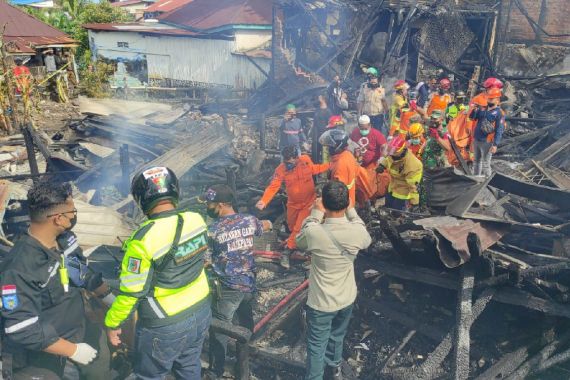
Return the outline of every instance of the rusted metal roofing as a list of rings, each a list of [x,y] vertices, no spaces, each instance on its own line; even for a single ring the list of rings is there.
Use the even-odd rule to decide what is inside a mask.
[[[176,28],[168,25],[152,23],[93,23],[91,24],[85,24],[82,26],[86,29],[101,31],[126,32],[130,32],[145,33],[155,35],[168,35],[191,36],[198,36],[198,33],[183,29]]]
[[[116,7],[121,7],[138,4],[141,3],[143,4],[148,3],[152,3],[152,1],[144,0],[127,0],[123,1],[119,1],[112,3],[111,2],[111,6]]]
[[[178,9],[163,15],[158,18],[163,22],[198,31],[214,32],[238,26],[246,28],[264,27],[264,28],[272,26],[272,2],[269,0],[219,0],[215,1],[207,0],[195,0]]]
[[[164,13],[173,11],[187,4],[192,2],[194,0],[159,0],[145,9],[145,12],[162,12]]]
[[[7,3],[0,1],[0,25],[6,25],[6,29],[4,35],[5,40],[9,42],[13,42],[9,48],[10,53],[35,53],[35,48],[57,45],[68,46],[74,46],[77,42],[64,33],[53,27],[38,20],[30,15]]]

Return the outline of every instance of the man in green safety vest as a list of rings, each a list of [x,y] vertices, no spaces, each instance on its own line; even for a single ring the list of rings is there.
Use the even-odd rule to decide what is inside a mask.
[[[205,335],[211,319],[209,287],[204,268],[204,255],[207,249],[207,229],[203,218],[198,214],[177,209],[179,197],[179,184],[175,174],[167,167],[150,167],[134,176],[131,188],[132,196],[148,218],[124,244],[125,255],[122,262],[120,281],[120,291],[105,318],[109,340],[115,346],[120,344],[121,326],[134,311],[138,310],[138,317],[135,350],[134,373],[138,379],[161,379],[172,370],[176,378],[194,380],[201,379],[200,355]]]

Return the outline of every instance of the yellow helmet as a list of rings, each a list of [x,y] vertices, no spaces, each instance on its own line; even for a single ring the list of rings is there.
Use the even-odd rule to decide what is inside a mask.
[[[423,125],[419,123],[414,123],[410,125],[409,129],[409,133],[411,138],[417,138],[423,135],[425,132]]]

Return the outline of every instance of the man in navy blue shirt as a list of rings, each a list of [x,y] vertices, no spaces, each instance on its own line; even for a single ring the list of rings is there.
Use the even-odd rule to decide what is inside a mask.
[[[491,89],[487,94],[487,107],[478,107],[474,108],[470,115],[470,119],[478,121],[474,131],[474,153],[475,157],[474,170],[474,175],[479,176],[483,175],[488,178],[491,174],[491,161],[492,155],[496,153],[498,144],[500,143],[504,131],[505,123],[503,112],[499,106],[501,94],[500,89]],[[491,131],[485,129],[489,124],[492,126]]]

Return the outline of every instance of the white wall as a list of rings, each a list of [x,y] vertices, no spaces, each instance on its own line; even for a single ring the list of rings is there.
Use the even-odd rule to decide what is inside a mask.
[[[269,44],[272,38],[272,30],[235,30],[235,36],[236,50],[241,52],[259,48]]]
[[[165,36],[144,36],[135,32],[96,32],[89,30],[89,36],[94,38],[94,46],[90,47],[97,55],[110,59],[115,59],[119,57],[132,58],[146,56],[149,79],[171,79],[251,89],[258,87],[267,79],[248,59],[241,55],[233,54],[236,50],[236,42],[232,41]],[[270,59],[253,58],[267,73],[270,69]],[[120,48],[116,46],[118,41],[129,43],[129,48]]]

